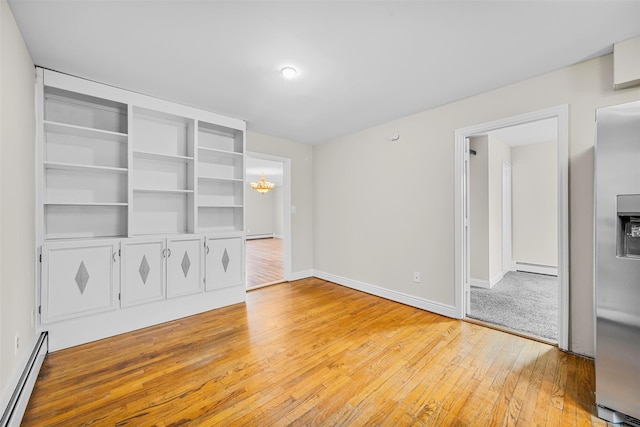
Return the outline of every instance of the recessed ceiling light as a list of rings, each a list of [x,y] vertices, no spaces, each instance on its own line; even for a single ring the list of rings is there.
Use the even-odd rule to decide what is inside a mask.
[[[297,70],[295,68],[289,67],[285,67],[281,69],[281,72],[284,77],[288,79],[294,78],[297,74]]]

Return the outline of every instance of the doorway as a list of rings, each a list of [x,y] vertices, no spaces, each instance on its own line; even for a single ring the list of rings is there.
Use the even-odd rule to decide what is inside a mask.
[[[246,261],[246,284],[247,290],[255,289],[289,280],[291,272],[291,252],[290,248],[291,220],[290,215],[291,207],[290,159],[258,153],[247,153],[246,157],[245,172],[246,183],[245,199]],[[265,192],[259,192],[251,187],[251,183],[259,183],[262,177],[268,182],[273,184],[273,188]]]
[[[469,179],[470,277],[470,299],[466,313],[467,317],[551,343],[557,343],[558,332],[557,229],[557,118],[551,118],[519,125],[511,126],[470,137]]]
[[[557,143],[555,148],[557,180],[556,185],[556,211],[553,213],[557,222],[557,237],[556,246],[557,272],[557,340],[559,348],[568,350],[568,196],[568,106],[561,106],[456,130],[455,134],[456,146],[456,291],[455,299],[458,318],[467,318],[472,307],[471,296],[472,245],[473,239],[471,205],[470,199],[473,195],[470,173],[470,163],[474,161],[469,154],[469,138],[480,136],[487,136],[494,132],[515,126],[524,125],[548,119],[556,121],[557,125],[555,130]],[[501,239],[493,246],[500,247],[500,258],[491,260],[499,267],[499,275],[486,275],[488,287],[500,281],[505,274],[504,267],[514,262],[502,256],[508,257],[506,239]],[[497,166],[500,186],[508,180],[503,172],[510,167],[500,163]],[[497,230],[506,227],[500,214],[500,220],[493,223]],[[531,273],[549,272],[543,268],[549,265],[533,265],[534,269],[539,267],[543,270]],[[497,207],[498,211],[506,208],[500,203]],[[499,193],[507,191],[503,185]],[[517,251],[514,246],[513,253],[515,258]],[[512,164],[512,174],[516,170]],[[522,268],[517,264],[516,269]],[[514,189],[511,194],[516,194]]]

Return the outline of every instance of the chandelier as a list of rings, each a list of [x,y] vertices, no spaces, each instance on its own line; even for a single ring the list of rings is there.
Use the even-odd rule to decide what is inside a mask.
[[[263,173],[259,181],[260,182],[251,182],[250,184],[252,189],[254,189],[260,193],[263,194],[267,193],[269,190],[273,189],[275,185],[274,183],[265,181],[264,175]]]

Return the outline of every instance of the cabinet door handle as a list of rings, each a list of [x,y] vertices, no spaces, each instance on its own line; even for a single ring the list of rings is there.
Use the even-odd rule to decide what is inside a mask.
[[[165,258],[167,257],[167,249],[163,249],[162,253],[162,257]]]
[[[209,246],[206,246],[206,254],[208,255],[210,250]]]
[[[115,252],[113,252],[112,257],[114,264],[116,261],[116,257],[117,253]]]
[[[171,255],[171,249],[167,249],[168,253],[167,257],[170,257]]]

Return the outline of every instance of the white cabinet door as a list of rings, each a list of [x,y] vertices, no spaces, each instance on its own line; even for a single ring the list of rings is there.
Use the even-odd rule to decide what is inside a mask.
[[[116,307],[119,259],[117,255],[119,241],[102,241],[100,242],[78,242],[50,243],[43,245],[41,302],[42,306],[42,323],[47,323],[115,309]]]
[[[155,239],[151,240],[132,240],[124,241],[122,247],[122,285],[121,289],[122,297],[121,306],[125,307],[164,299],[165,290],[164,258],[166,253],[164,239]]]
[[[206,263],[206,269],[205,273],[206,281],[206,290],[212,290],[244,284],[244,246],[242,238],[239,237],[235,238],[207,238]]]
[[[203,273],[202,252],[204,239],[200,237],[191,237],[182,239],[169,239],[167,243],[167,296],[172,297],[197,293],[203,291]]]

